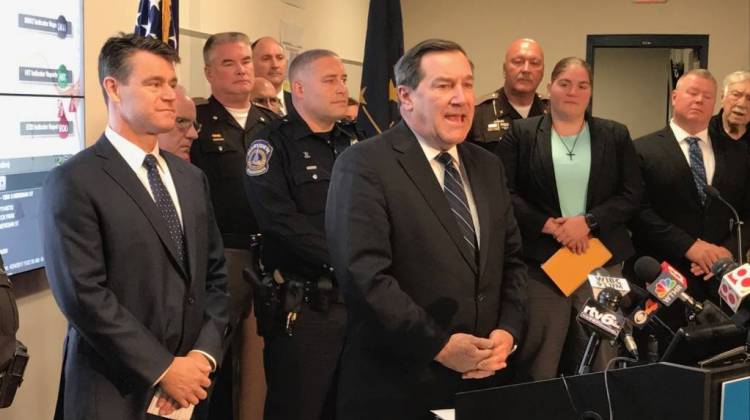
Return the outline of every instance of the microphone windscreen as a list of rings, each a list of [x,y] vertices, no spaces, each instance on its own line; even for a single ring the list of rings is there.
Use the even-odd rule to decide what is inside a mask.
[[[658,277],[661,272],[661,265],[655,258],[648,256],[642,256],[635,261],[634,267],[634,271],[637,277],[643,284],[650,283]]]

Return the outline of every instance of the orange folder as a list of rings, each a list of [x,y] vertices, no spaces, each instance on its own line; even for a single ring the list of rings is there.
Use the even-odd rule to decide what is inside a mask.
[[[566,296],[570,296],[583,282],[587,280],[587,276],[595,269],[603,266],[612,256],[609,250],[596,238],[589,239],[589,247],[585,253],[578,255],[572,252],[568,248],[563,247],[554,254],[542,265],[542,269],[552,280],[562,292]]]

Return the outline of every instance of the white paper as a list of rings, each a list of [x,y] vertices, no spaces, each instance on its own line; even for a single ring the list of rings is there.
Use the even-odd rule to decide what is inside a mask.
[[[147,410],[147,413],[169,419],[176,420],[190,420],[192,416],[195,406],[191,405],[185,408],[180,408],[174,411],[168,415],[160,415],[158,405],[157,407],[157,402],[160,396],[164,395],[164,394],[161,388],[158,388]]]
[[[453,409],[441,409],[439,410],[431,410],[431,412],[437,416],[439,418],[445,420],[455,420],[455,410]]]

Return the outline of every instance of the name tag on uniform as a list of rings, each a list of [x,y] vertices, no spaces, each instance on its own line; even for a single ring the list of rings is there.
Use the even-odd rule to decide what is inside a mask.
[[[317,170],[318,167],[315,165],[311,165],[313,166],[308,166],[307,165],[306,170],[311,171]]]
[[[487,125],[487,131],[499,131],[500,129],[500,122],[498,119]]]

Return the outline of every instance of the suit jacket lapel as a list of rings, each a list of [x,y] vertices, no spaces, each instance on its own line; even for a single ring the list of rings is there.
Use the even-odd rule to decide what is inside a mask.
[[[179,272],[187,279],[187,275],[178,260],[174,242],[171,238],[165,222],[162,216],[148,192],[136,175],[106,137],[102,135],[95,145],[97,155],[104,158],[103,169],[123,190],[135,202],[154,229],[167,250]]]
[[[551,139],[552,131],[552,122],[550,114],[545,114],[540,121],[537,131],[535,141],[536,145],[537,157],[541,163],[542,171],[542,175],[538,178],[543,184],[543,190],[553,192],[553,203],[559,203],[559,199],[556,182],[552,157]],[[559,204],[555,204],[554,206],[559,213]]]
[[[487,198],[489,194],[486,183],[480,175],[479,170],[469,148],[461,144],[458,147],[459,154],[466,171],[472,194],[477,211],[479,222],[479,249],[480,263],[478,272],[480,275],[484,272],[489,246],[491,226],[490,225],[490,217],[489,202]]]
[[[609,138],[607,133],[600,132],[601,129],[592,118],[586,118],[589,125],[590,141],[590,153],[591,157],[589,177],[587,191],[587,196],[586,209],[589,209],[589,204],[593,202],[593,194],[596,189],[596,183],[604,177],[602,175],[605,152]]]
[[[476,266],[475,257],[469,253],[459,229],[454,215],[426,158],[414,135],[403,121],[394,128],[391,142],[394,149],[402,154],[397,158],[399,163],[420,192],[429,206],[460,251],[463,257],[476,273]]]
[[[187,177],[175,162],[179,158],[167,153],[161,153],[167,163],[175,186],[180,206],[185,242],[185,252],[189,269],[188,276],[188,280],[193,279],[195,274],[197,253],[195,207],[194,201],[188,198],[196,196],[191,193],[192,186],[189,182]]]
[[[719,139],[715,139],[711,138],[711,143],[714,154],[714,158],[715,162],[714,167],[714,172],[712,180],[709,184],[715,187],[721,192],[721,185],[725,174],[723,168],[726,168],[728,156],[726,154],[726,150],[721,143]]]
[[[692,202],[699,208],[701,208],[700,200],[691,169],[683,152],[674,135],[671,128],[668,125],[662,132],[663,140],[660,144],[664,152],[662,155],[676,168],[680,171],[679,178],[683,180],[681,187],[683,193],[692,200]]]

